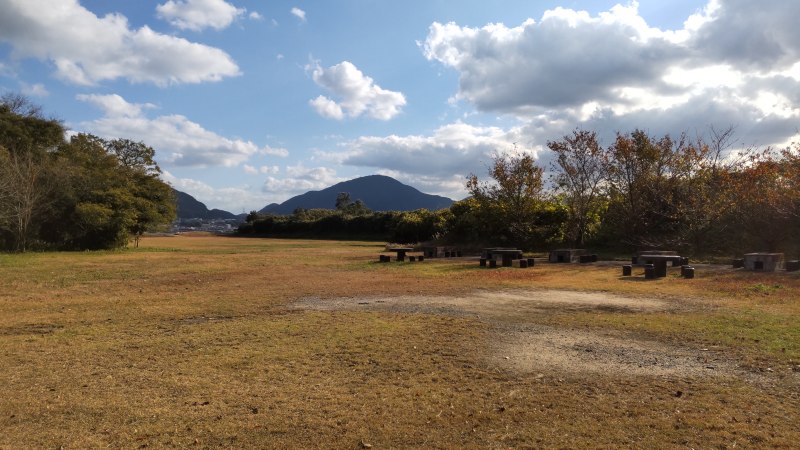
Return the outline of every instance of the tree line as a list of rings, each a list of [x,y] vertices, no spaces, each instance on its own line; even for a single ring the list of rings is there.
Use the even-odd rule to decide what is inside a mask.
[[[779,251],[798,254],[800,246],[800,147],[734,150],[734,129],[710,129],[707,137],[653,136],[642,130],[617,134],[613,142],[605,147],[600,144],[596,132],[578,129],[560,139],[546,143],[555,156],[549,168],[540,167],[530,153],[520,152],[494,157],[486,178],[471,174],[465,183],[470,196],[440,211],[372,212],[363,204],[354,205],[343,192],[337,200],[337,210],[299,210],[287,217],[251,213],[239,230],[240,234],[371,237],[406,243],[425,241],[478,246],[511,246],[531,250],[545,250],[558,246],[603,250],[612,252],[640,249],[673,249],[695,255],[726,255],[751,251]]]
[[[160,178],[161,171],[154,159],[154,150],[143,143],[124,139],[105,140],[89,134],[75,134],[67,138],[66,128],[57,120],[44,117],[40,108],[18,94],[6,94],[0,98],[0,248],[9,251],[25,251],[31,249],[57,249],[64,250],[107,249],[123,247],[132,240],[137,243],[144,232],[171,223],[175,216],[176,205],[172,188]]]

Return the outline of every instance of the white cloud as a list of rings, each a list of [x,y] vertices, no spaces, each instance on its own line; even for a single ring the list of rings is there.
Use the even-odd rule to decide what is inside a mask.
[[[305,22],[306,20],[306,12],[303,10],[297,7],[293,7],[292,9],[291,7],[290,13],[299,19],[300,21]]]
[[[259,13],[255,11],[253,11],[249,13],[248,17],[252,20],[257,20],[259,21],[264,19],[264,17]]]
[[[71,83],[90,85],[101,81],[122,78],[138,83],[153,83],[161,86],[176,83],[196,83],[214,81],[239,74],[239,68],[229,55],[222,50],[176,37],[158,33],[146,26],[138,29],[131,29],[126,18],[119,14],[109,14],[101,18],[79,4],[77,0],[4,0],[0,17],[0,40],[10,44],[14,58],[36,58],[53,62],[57,76]]]
[[[473,103],[481,109],[509,112],[524,111],[539,107],[548,108],[574,107],[591,100],[605,101],[613,98],[612,89],[627,86],[651,86],[658,90],[658,77],[676,56],[675,46],[659,30],[647,27],[635,14],[636,4],[629,7],[617,7],[596,18],[586,13],[559,8],[546,12],[539,23],[529,19],[517,27],[509,28],[501,24],[490,24],[480,28],[461,27],[453,23],[433,23],[422,47],[426,57],[458,70],[460,74],[458,98]]]
[[[280,170],[279,166],[262,166],[259,168],[259,172],[263,174],[277,174],[281,171]]]
[[[346,151],[319,154],[320,158],[334,161],[342,164],[380,169],[431,177],[465,176],[471,173],[483,173],[494,155],[514,150],[515,145],[521,150],[531,152],[536,157],[536,151],[521,141],[523,137],[519,129],[504,130],[497,127],[478,127],[459,122],[437,128],[432,135],[388,136],[384,137],[370,136],[362,137],[342,144]]]
[[[264,166],[256,167],[246,164],[243,167],[244,172],[251,175],[264,174],[279,174],[280,170],[279,166]]]
[[[288,151],[267,146],[260,147],[252,142],[239,139],[226,138],[206,129],[182,115],[163,115],[152,119],[145,116],[141,111],[153,105],[145,104],[131,104],[118,95],[80,95],[77,99],[89,102],[104,110],[105,116],[96,120],[80,123],[83,128],[102,137],[113,138],[127,138],[142,141],[156,149],[158,161],[163,165],[201,167],[217,166],[232,167],[248,161],[250,157],[259,153],[276,156],[287,156]]]
[[[20,85],[21,89],[21,93],[27,96],[38,97],[45,97],[49,95],[49,92],[44,85],[40,83],[30,84],[21,81]]]
[[[513,115],[524,123],[530,140],[541,143],[564,135],[575,127],[609,127],[597,129],[606,135],[638,128],[670,134],[733,125],[743,134],[753,133],[761,146],[785,142],[797,129],[790,122],[800,120],[800,64],[800,29],[792,18],[800,15],[800,2],[727,0],[711,0],[703,10],[689,17],[680,30],[662,30],[647,23],[639,14],[637,1],[596,15],[558,7],[544,13],[538,22],[530,18],[515,28],[493,23],[479,28],[433,23],[425,40],[420,46],[426,58],[458,71],[460,81],[454,99],[469,103],[481,111]]]
[[[310,101],[310,105],[317,111],[317,113],[323,117],[332,119],[341,120],[344,118],[344,113],[341,106],[334,101],[321,95]]]
[[[150,109],[155,108],[155,105],[148,103],[143,104],[129,103],[122,97],[116,94],[103,95],[95,94],[80,94],[75,97],[80,101],[88,102],[102,110],[107,117],[126,117],[131,118],[141,116],[143,109]]]
[[[265,155],[281,157],[289,157],[289,151],[284,148],[279,148],[273,147],[266,145],[260,149],[260,153]]]
[[[205,204],[210,209],[221,209],[236,214],[260,209],[268,203],[268,197],[262,193],[257,192],[246,187],[230,187],[216,188],[204,182],[190,178],[180,178],[168,171],[162,172],[162,178],[178,190],[189,194]]]
[[[165,3],[157,5],[156,9],[158,18],[168,21],[173,26],[183,30],[199,31],[205,28],[213,28],[219,30],[226,28],[235,20],[247,11],[243,8],[238,8],[224,0],[169,0]]]
[[[272,198],[283,199],[312,190],[319,190],[327,187],[342,181],[344,181],[336,176],[336,171],[327,167],[321,167],[307,168],[301,162],[296,165],[285,167],[285,177],[280,178],[271,176],[267,177],[262,188],[262,192],[269,193]]]
[[[322,95],[309,102],[322,117],[340,120],[346,116],[351,117],[357,117],[363,114],[381,120],[389,120],[401,112],[401,108],[407,103],[403,93],[383,89],[374,83],[373,79],[365,75],[354,65],[347,60],[326,69],[317,64],[306,68],[311,71],[313,80],[320,86],[328,90],[340,99],[339,103]]]

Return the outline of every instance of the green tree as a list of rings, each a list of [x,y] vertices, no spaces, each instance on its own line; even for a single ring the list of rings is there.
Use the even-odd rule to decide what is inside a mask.
[[[615,141],[609,149],[609,182],[610,203],[605,225],[611,228],[612,234],[605,237],[636,247],[670,247],[676,244],[675,237],[681,221],[677,202],[684,193],[680,188],[686,161],[683,157],[688,152],[685,135],[676,141],[668,135],[658,139],[652,137],[642,130],[636,130],[629,134],[618,134]]]
[[[480,218],[493,233],[488,239],[501,243],[529,248],[535,244],[534,239],[541,233],[539,220],[545,198],[542,179],[543,171],[529,154],[517,153],[509,156],[496,155],[489,171],[492,182],[480,181],[476,175],[472,174],[468,177],[466,187],[479,206]]]
[[[69,142],[61,146],[56,153],[68,181],[61,190],[60,213],[50,221],[48,239],[54,244],[73,249],[94,249],[123,247],[132,239],[137,244],[143,233],[160,225],[169,224],[175,217],[175,199],[173,190],[159,178],[157,166],[152,160],[152,150],[142,144],[129,141],[106,141],[95,136],[84,134],[79,134],[72,137]],[[118,151],[108,150],[115,148],[129,155],[135,152],[142,152],[146,157],[120,158]],[[133,148],[126,148],[125,143],[133,143]]]
[[[561,141],[548,141],[547,146],[556,155],[552,167],[555,190],[568,210],[568,220],[566,226],[567,238],[576,248],[583,248],[591,227],[597,227],[601,210],[605,205],[605,189],[608,176],[608,163],[607,152],[599,143],[595,132],[576,129],[571,135],[564,136]]]
[[[176,201],[175,194],[171,187],[159,178],[161,170],[154,159],[155,153],[154,149],[141,142],[137,142],[126,139],[116,139],[109,141],[100,140],[107,153],[115,156],[121,165],[121,170],[125,172],[129,178],[131,193],[133,198],[131,204],[134,211],[133,223],[129,227],[129,231],[137,248],[140,239],[144,232],[154,230],[173,221],[176,215]]]
[[[340,211],[344,211],[352,202],[350,194],[347,192],[339,192],[337,196],[335,204],[335,208]]]
[[[18,94],[7,94],[0,97],[0,246],[24,252],[34,242],[61,248],[110,248],[126,245],[130,237],[136,242],[146,230],[171,222],[175,215],[175,200],[171,188],[159,178],[160,170],[154,159],[154,150],[143,143],[124,139],[107,141],[91,135],[77,134],[66,143],[64,127],[57,120],[44,118],[39,107]]]

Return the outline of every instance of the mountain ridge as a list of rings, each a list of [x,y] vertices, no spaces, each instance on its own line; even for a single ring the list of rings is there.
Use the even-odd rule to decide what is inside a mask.
[[[405,211],[423,208],[433,210],[449,207],[454,201],[446,197],[424,193],[413,187],[406,185],[391,177],[380,175],[370,175],[338,183],[318,191],[310,191],[293,197],[280,204],[270,203],[257,212],[283,215],[287,215],[299,208],[312,209],[316,208],[334,209],[337,195],[342,192],[347,192],[353,201],[360,200],[373,211]],[[176,195],[177,215],[179,219],[243,219],[243,214],[238,215],[221,209],[210,209],[203,203],[186,193],[173,188]]]
[[[227,211],[218,209],[208,209],[206,205],[185,192],[179,191],[173,188],[176,195],[177,215],[178,219],[237,219],[241,217]]]
[[[360,200],[370,209],[374,211],[405,211],[419,209],[435,210],[449,207],[454,201],[446,197],[424,193],[413,187],[402,183],[395,179],[384,175],[370,175],[338,183],[327,188],[317,191],[310,191],[293,197],[280,204],[272,203],[261,209],[258,213],[284,214],[290,214],[297,208],[311,209],[316,208],[331,209],[335,208],[336,198],[339,193],[345,192],[349,194],[352,201]]]

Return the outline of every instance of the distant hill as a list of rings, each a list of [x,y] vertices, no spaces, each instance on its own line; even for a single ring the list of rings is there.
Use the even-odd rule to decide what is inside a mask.
[[[209,210],[206,205],[199,201],[189,194],[175,190],[177,201],[177,217],[180,219],[191,219],[195,218],[206,219],[236,219],[240,217],[230,212],[218,209],[213,209]]]
[[[319,191],[311,191],[291,198],[280,204],[269,204],[258,212],[262,213],[283,214],[291,214],[295,209],[300,208],[310,209],[315,208],[334,209],[338,193],[348,192],[352,201],[360,200],[370,209],[374,211],[406,211],[424,208],[431,210],[435,210],[449,207],[454,201],[445,197],[423,193],[390,177],[379,175],[371,175],[339,183]]]

